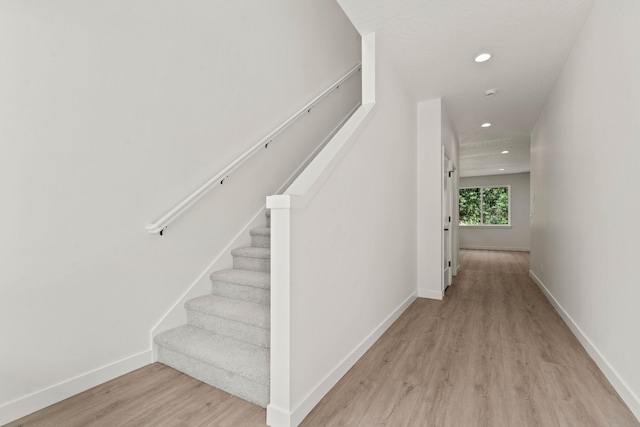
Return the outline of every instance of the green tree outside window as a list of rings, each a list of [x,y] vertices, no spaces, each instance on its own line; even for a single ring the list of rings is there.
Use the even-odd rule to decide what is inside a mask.
[[[461,188],[459,191],[459,225],[463,226],[486,225],[509,225],[509,187],[477,187],[473,188]]]

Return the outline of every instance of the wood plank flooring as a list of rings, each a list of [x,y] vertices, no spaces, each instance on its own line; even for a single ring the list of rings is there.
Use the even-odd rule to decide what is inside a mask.
[[[532,426],[640,426],[638,422],[528,275],[529,253],[522,252],[461,251],[461,270],[443,301],[418,299],[362,359],[348,373],[306,418],[302,426]]]
[[[306,427],[345,426],[363,427],[378,426],[493,426],[603,426],[620,427],[640,425],[555,311],[528,276],[528,252],[461,251],[461,270],[443,301],[417,300],[327,395],[301,424]],[[161,364],[152,364],[30,415],[8,425],[13,426],[182,426],[265,426],[265,410],[202,383]]]

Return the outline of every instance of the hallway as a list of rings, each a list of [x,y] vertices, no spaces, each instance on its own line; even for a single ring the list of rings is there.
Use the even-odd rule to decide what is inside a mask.
[[[442,301],[418,299],[329,393],[301,424],[306,427],[387,425],[392,427],[411,426],[515,426],[604,426],[619,427],[640,425],[548,302],[528,276],[529,255],[525,252],[498,252],[461,250],[462,269]],[[9,426],[184,426],[262,426],[266,416],[263,409],[211,387],[161,364],[155,363],[80,394],[14,422]]]
[[[504,252],[461,250],[460,255],[462,268],[442,302],[423,299],[417,300],[306,418],[303,426],[471,426],[635,426],[640,425],[562,320],[528,276],[529,256],[528,252]]]

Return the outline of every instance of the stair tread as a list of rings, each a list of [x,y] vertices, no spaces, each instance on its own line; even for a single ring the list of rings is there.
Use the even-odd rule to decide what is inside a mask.
[[[270,289],[270,273],[260,272],[238,269],[228,269],[214,272],[210,275],[210,279],[214,282],[220,282],[229,283],[265,289]]]
[[[166,331],[156,336],[155,340],[158,345],[183,354],[191,358],[236,374],[260,384],[269,385],[269,349],[232,338],[203,330],[194,326],[186,325]]]
[[[253,236],[257,235],[270,236],[270,231],[272,230],[268,227],[258,227],[250,230],[250,235]]]
[[[251,258],[270,259],[270,248],[246,247],[242,248],[236,248],[231,251],[232,256]]]
[[[270,319],[270,311],[267,305],[213,295],[206,295],[208,296],[197,297],[186,302],[185,307],[187,310],[191,310],[217,317],[221,317],[241,323],[259,327],[265,329],[269,329]]]

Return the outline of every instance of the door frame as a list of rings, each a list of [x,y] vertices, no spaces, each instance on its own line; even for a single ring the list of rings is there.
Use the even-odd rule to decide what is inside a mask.
[[[443,145],[442,150],[441,197],[442,199],[441,211],[441,266],[443,269],[441,273],[441,289],[443,297],[445,289],[452,284],[454,264],[453,255],[453,238],[454,230],[453,195],[454,189],[452,185],[453,181],[452,179],[454,171],[454,167],[452,161],[448,158]],[[448,262],[448,266],[444,265]]]

